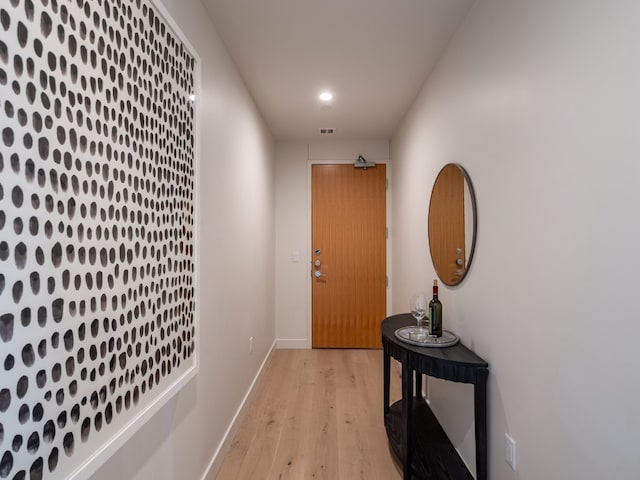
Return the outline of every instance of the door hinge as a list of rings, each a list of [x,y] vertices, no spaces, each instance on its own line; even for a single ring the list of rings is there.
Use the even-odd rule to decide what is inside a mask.
[[[387,274],[386,279],[386,286],[388,289],[389,283],[389,278]]]
[[[389,229],[387,226],[385,229],[385,238],[388,239],[389,237]]]

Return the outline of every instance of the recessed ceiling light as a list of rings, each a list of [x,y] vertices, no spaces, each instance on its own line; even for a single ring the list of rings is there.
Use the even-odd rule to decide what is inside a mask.
[[[324,102],[328,102],[328,101],[332,100],[333,96],[334,95],[330,92],[328,91],[324,91],[319,95],[319,99]]]

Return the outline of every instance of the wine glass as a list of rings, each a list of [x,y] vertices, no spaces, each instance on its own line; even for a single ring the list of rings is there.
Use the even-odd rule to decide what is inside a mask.
[[[410,307],[411,313],[416,320],[417,324],[419,328],[423,327],[422,320],[426,317],[427,311],[427,296],[423,293],[417,293],[411,296]]]

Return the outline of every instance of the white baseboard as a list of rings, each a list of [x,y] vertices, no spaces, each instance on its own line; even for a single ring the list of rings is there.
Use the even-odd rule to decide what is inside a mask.
[[[225,455],[229,450],[234,436],[237,431],[255,392],[255,388],[262,373],[265,365],[271,354],[276,347],[277,340],[274,340],[251,384],[233,418],[218,447],[209,463],[201,480],[214,479],[223,463]]]
[[[276,349],[311,349],[311,343],[310,339],[276,339]]]

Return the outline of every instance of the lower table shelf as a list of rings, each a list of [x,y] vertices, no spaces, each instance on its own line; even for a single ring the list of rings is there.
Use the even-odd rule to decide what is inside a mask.
[[[473,477],[462,460],[430,408],[422,397],[414,397],[412,402],[413,406],[413,431],[415,436],[414,441],[412,470],[414,475],[421,479],[428,480],[473,480]],[[404,462],[403,446],[406,434],[402,419],[402,401],[399,401],[390,406],[384,420],[390,444],[395,454]]]

